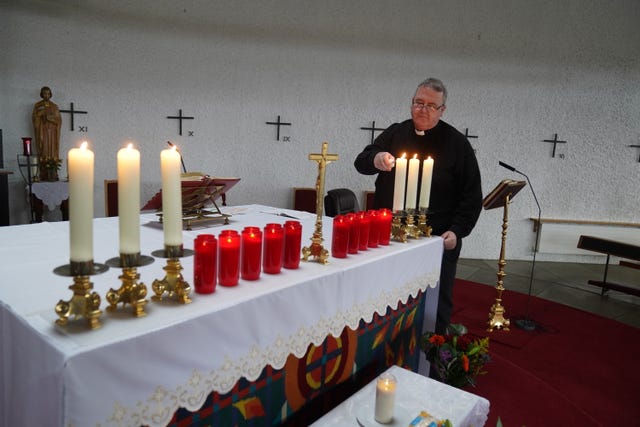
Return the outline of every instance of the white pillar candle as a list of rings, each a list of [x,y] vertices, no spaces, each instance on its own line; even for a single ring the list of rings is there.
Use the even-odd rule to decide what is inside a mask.
[[[395,161],[395,180],[394,184],[393,207],[393,211],[396,212],[404,209],[404,200],[406,180],[407,159],[405,158],[406,154],[403,154],[401,158],[397,158]]]
[[[423,169],[422,173],[421,186],[419,208],[428,208],[429,204],[430,194],[434,161],[430,156],[423,161]]]
[[[132,144],[128,144],[128,146],[119,150],[117,154],[118,201],[119,225],[119,234],[120,254],[140,254],[140,153],[137,149],[133,148]]]
[[[397,383],[396,379],[391,373],[383,373],[377,380],[376,388],[375,411],[374,417],[376,422],[386,424],[391,423],[393,419],[395,398]]]
[[[417,155],[413,155],[415,156],[409,160],[408,170],[407,187],[407,192],[405,206],[406,209],[416,209],[417,198],[418,178],[419,174],[420,162],[417,158]]]
[[[88,142],[84,141],[79,148],[72,148],[68,152],[69,202],[70,252],[70,262],[82,262],[93,261],[93,208],[94,202],[93,197],[94,175],[94,153],[86,147]]]
[[[164,242],[165,246],[181,246],[183,242],[182,235],[182,203],[181,186],[180,163],[180,155],[174,145],[172,147],[161,152],[162,197],[162,209],[163,213],[162,217],[164,234]]]

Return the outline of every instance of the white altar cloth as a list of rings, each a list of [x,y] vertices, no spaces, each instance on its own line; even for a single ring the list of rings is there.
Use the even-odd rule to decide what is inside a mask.
[[[408,426],[410,421],[422,411],[426,411],[437,419],[449,419],[454,427],[483,427],[487,421],[490,405],[487,399],[417,374],[397,366],[393,366],[386,371],[396,376],[397,386],[395,400],[393,425]],[[369,418],[373,418],[375,404],[376,380],[374,380],[360,390],[317,421],[311,427],[338,427],[362,425],[380,425],[374,421],[368,424]],[[409,419],[406,423],[401,423],[405,419]]]
[[[217,287],[215,293],[207,295],[191,294],[193,303],[185,305],[169,302],[149,302],[145,307],[147,317],[133,318],[131,306],[112,314],[106,311],[106,291],[119,288],[121,269],[113,268],[90,279],[101,298],[102,328],[90,331],[82,318],[64,328],[56,326],[54,308],[58,300],[70,300],[72,279],[55,275],[52,269],[68,263],[69,247],[68,222],[42,223],[0,228],[0,254],[3,283],[0,287],[1,354],[0,425],[58,425],[62,426],[165,425],[180,405],[192,411],[200,408],[211,391],[228,392],[241,377],[254,381],[268,363],[277,369],[282,368],[289,353],[301,357],[311,343],[320,344],[328,334],[339,335],[345,326],[356,329],[360,320],[370,321],[375,312],[382,314],[423,290],[437,285],[442,253],[441,237],[425,238],[373,248],[344,259],[329,258],[329,265],[303,261],[298,270],[284,270],[278,275],[262,274],[259,280],[251,282],[241,280],[236,288]],[[298,217],[303,225],[302,247],[309,246],[316,216],[305,212],[278,209],[259,205],[226,207],[223,212],[232,214],[230,225],[210,224],[205,228],[184,231],[184,246],[191,249],[197,233],[218,233],[227,227],[240,230],[245,226],[262,226],[269,222],[283,222],[289,218],[273,215],[282,212]],[[94,219],[94,260],[100,264],[118,255],[118,217]],[[163,234],[155,214],[143,214],[141,218],[141,251],[144,256],[163,247]],[[151,282],[164,277],[165,259],[156,259],[153,264],[138,268],[141,282],[146,284],[149,298],[152,294]],[[181,258],[184,278],[193,286],[193,257]],[[324,248],[331,249],[331,218],[325,217],[323,221]]]
[[[31,190],[34,196],[43,202],[43,204],[47,206],[51,212],[65,200],[69,199],[69,187],[67,181],[59,181],[49,182],[43,181],[41,182],[33,182]]]

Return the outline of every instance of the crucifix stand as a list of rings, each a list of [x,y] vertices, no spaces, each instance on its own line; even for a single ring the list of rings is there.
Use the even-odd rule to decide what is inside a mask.
[[[506,311],[502,304],[502,293],[504,290],[503,283],[503,279],[506,274],[503,267],[506,265],[505,252],[508,221],[508,207],[514,197],[525,185],[526,181],[517,181],[506,179],[499,183],[489,195],[487,195],[483,201],[484,208],[488,210],[494,208],[503,207],[503,214],[502,237],[500,256],[498,264],[499,267],[497,275],[498,279],[496,286],[496,299],[490,310],[487,331],[492,332],[494,328],[501,329],[509,331],[510,321],[504,317]]]
[[[318,162],[318,175],[316,181],[316,212],[317,216],[313,235],[311,239],[312,243],[310,247],[303,247],[302,252],[304,261],[308,261],[309,255],[313,256],[314,260],[322,264],[328,264],[329,251],[322,246],[323,239],[322,236],[322,226],[323,206],[325,175],[326,165],[331,162],[338,160],[338,154],[327,154],[328,148],[328,142],[323,142],[322,146],[322,150],[320,154],[309,154],[309,159]]]

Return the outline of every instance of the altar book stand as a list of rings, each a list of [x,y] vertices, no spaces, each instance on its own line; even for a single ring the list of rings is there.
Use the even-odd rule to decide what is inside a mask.
[[[228,219],[230,215],[222,213],[217,204],[216,200],[228,191],[236,184],[240,181],[240,178],[229,178],[211,177],[198,172],[192,172],[181,175],[183,225],[187,230],[191,230],[192,224],[203,221],[219,220],[226,224],[230,223]],[[153,198],[146,203],[142,210],[162,210],[162,191],[159,191]],[[162,221],[162,211],[158,215],[161,223]]]
[[[526,185],[526,181],[517,181],[506,179],[498,184],[483,200],[483,206],[486,210],[503,207],[503,214],[502,237],[500,255],[498,263],[499,267],[497,275],[498,279],[496,286],[497,293],[495,302],[490,309],[487,332],[492,332],[494,328],[509,330],[510,321],[504,317],[505,310],[502,304],[503,278],[506,274],[503,267],[506,265],[505,252],[508,221],[508,207],[515,195]]]

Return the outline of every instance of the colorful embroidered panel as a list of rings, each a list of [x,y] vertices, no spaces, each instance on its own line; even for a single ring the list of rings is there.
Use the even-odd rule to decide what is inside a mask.
[[[300,359],[290,356],[283,369],[277,370],[268,365],[256,381],[250,382],[243,379],[238,382],[231,392],[221,395],[216,392],[211,393],[200,410],[192,412],[182,408],[177,411],[169,424],[170,427],[202,426],[287,426],[304,425],[313,422],[392,365],[397,365],[416,371],[418,366],[420,327],[423,321],[424,305],[424,293],[420,292],[417,298],[410,298],[406,304],[400,304],[397,309],[389,308],[384,316],[375,314],[371,322],[361,321],[357,332],[346,327],[339,337],[330,336],[319,346],[310,346],[305,356]]]

